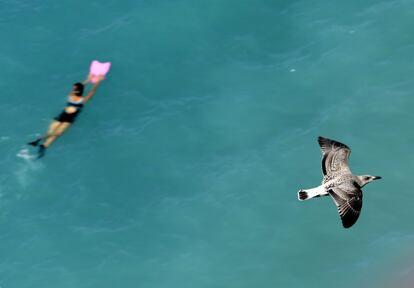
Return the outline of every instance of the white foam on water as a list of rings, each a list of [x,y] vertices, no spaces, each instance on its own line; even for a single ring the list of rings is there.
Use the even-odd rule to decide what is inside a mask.
[[[24,160],[24,162],[19,164],[18,166],[15,172],[15,173],[17,180],[21,187],[25,188],[30,184],[35,172],[40,170],[43,166],[42,162],[36,161],[32,161],[37,158],[37,155],[30,154],[30,153],[29,149],[25,148],[23,148],[15,155],[20,158]]]
[[[30,154],[29,150],[26,148],[24,148],[20,150],[16,155],[16,156],[25,160],[34,160],[36,157],[36,155]]]

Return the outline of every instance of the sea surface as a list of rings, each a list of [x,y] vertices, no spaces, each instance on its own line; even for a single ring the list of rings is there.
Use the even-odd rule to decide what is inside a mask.
[[[414,287],[414,233],[413,226],[414,132],[414,0],[377,1],[285,0],[108,0],[104,1],[0,0],[0,288],[268,288]],[[335,205],[328,197],[299,202],[296,194],[299,189],[319,186],[321,179],[321,154],[316,140],[319,135],[340,141],[351,147],[350,165],[354,174],[370,174],[384,177],[364,187],[364,206],[358,222],[350,230],[343,229]],[[45,132],[52,118],[61,112],[73,83],[85,80],[91,60],[112,61],[112,68],[92,100],[86,106],[73,126],[49,148],[44,159],[32,160],[37,151],[24,144]]]

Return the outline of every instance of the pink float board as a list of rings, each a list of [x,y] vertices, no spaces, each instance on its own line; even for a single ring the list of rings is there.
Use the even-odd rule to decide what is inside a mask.
[[[99,76],[105,76],[109,71],[111,64],[112,63],[108,62],[102,63],[96,60],[93,60],[90,66],[90,74],[91,80],[89,80],[93,83],[96,83],[98,79]]]

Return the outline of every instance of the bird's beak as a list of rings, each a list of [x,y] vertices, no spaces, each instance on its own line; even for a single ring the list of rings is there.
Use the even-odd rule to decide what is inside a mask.
[[[373,180],[382,179],[382,177],[380,176],[374,176]]]

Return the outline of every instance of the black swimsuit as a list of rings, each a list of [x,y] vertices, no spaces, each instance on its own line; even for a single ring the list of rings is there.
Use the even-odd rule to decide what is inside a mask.
[[[73,123],[83,107],[83,102],[82,100],[78,102],[74,102],[69,99],[69,100],[66,105],[68,107],[75,107],[76,109],[76,111],[72,113],[67,113],[65,110],[58,115],[58,116],[54,118],[57,121],[62,122]]]

